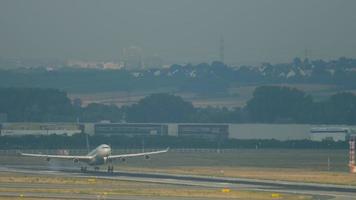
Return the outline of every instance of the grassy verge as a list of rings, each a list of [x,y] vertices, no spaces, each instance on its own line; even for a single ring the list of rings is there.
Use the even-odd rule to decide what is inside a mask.
[[[215,176],[277,180],[294,181],[316,183],[341,184],[344,185],[356,185],[356,175],[348,173],[348,150],[310,150],[288,149],[238,149],[231,152],[224,152],[220,153],[214,152],[169,152],[165,154],[156,155],[147,161],[143,158],[135,158],[129,159],[125,162],[115,162],[115,170],[147,171],[173,173],[180,174],[193,174]],[[50,168],[55,167],[58,169],[65,166],[77,167],[79,171],[79,166],[70,161],[63,163],[56,161],[47,162],[43,159],[37,159],[8,156],[0,156],[0,164],[31,165],[42,165]],[[126,153],[117,151],[113,153]]]
[[[220,188],[209,188],[193,186],[177,186],[164,184],[146,183],[131,181],[119,181],[96,179],[59,177],[45,176],[39,176],[29,175],[21,176],[17,174],[5,173],[0,173],[0,184],[7,184],[7,188],[0,188],[0,199],[12,199],[7,197],[1,197],[1,192],[12,192],[17,193],[25,199],[27,193],[34,193],[46,195],[47,194],[66,194],[81,195],[81,194],[105,197],[140,196],[144,198],[165,197],[204,198],[217,199],[250,199],[254,200],[267,199],[306,200],[313,198],[310,196],[304,195],[282,194],[276,194],[269,192],[261,192],[242,190],[223,190]],[[27,187],[21,187],[21,184],[25,184]],[[20,198],[12,198],[16,200]]]
[[[224,177],[247,178],[257,179],[274,180],[293,181],[297,182],[320,183],[328,184],[351,185],[356,186],[356,174],[352,174],[344,172],[337,172],[315,171],[309,170],[287,169],[283,168],[279,169],[273,168],[249,168],[227,167],[202,167],[198,166],[196,167],[156,168],[154,169],[133,167],[121,167],[122,170],[132,171],[153,172],[161,172],[175,174],[203,175],[210,176]]]

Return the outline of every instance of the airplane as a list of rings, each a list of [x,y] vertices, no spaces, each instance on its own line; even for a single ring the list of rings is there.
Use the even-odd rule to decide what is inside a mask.
[[[168,152],[169,148],[168,148],[164,150],[148,152],[137,153],[129,154],[111,155],[111,147],[106,144],[102,144],[90,152],[86,155],[82,156],[70,155],[56,155],[40,154],[36,154],[24,153],[20,152],[20,155],[30,157],[45,158],[48,162],[52,159],[62,159],[73,160],[74,163],[79,163],[77,162],[85,163],[90,166],[94,166],[95,171],[99,170],[99,165],[103,165],[108,164],[107,172],[111,173],[115,172],[114,171],[114,167],[112,163],[112,161],[116,159],[120,159],[125,162],[126,158],[134,157],[143,156],[147,159],[149,159],[149,155],[164,153]],[[85,166],[81,166],[81,172],[87,172],[87,167]]]

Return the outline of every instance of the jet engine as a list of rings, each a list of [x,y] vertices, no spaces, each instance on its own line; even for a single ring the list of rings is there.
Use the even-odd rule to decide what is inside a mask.
[[[147,155],[145,155],[145,159],[149,159],[151,158]]]
[[[126,158],[122,158],[121,160],[122,162],[126,162]]]
[[[79,159],[75,158],[73,160],[74,163],[78,163],[79,161]]]
[[[49,156],[48,158],[47,156],[46,161],[49,162],[50,160]]]

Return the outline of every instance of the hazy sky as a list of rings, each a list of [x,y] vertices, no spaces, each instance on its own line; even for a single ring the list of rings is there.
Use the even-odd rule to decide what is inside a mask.
[[[159,55],[165,62],[208,62],[218,59],[219,39],[223,34],[225,42],[225,56],[227,63],[250,64],[264,61],[277,62],[282,62],[290,60],[296,56],[304,56],[305,48],[309,49],[312,58],[336,58],[342,56],[352,57],[356,58],[356,0],[124,0],[0,0],[0,57],[50,58],[69,59],[109,60],[119,58],[122,48],[134,45],[142,48],[145,55]]]

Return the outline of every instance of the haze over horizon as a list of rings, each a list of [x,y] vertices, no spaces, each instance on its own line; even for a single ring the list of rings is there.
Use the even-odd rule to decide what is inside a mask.
[[[1,0],[0,5],[0,57],[14,57],[48,59],[61,59],[118,60],[123,49],[134,45],[142,48],[144,56],[158,55],[165,63],[208,62],[219,59],[219,40],[222,34],[225,41],[225,63],[246,64],[264,62],[286,62],[297,56],[304,57],[305,48],[311,58],[331,59],[343,56],[350,57],[356,57],[356,42],[354,38],[356,34],[356,15],[353,10],[356,6],[356,1],[308,0],[291,1],[279,0],[268,1],[250,0],[191,0],[152,0],[148,1],[132,0],[119,1],[113,0],[102,1],[86,0],[65,0],[61,1],[47,0],[33,0],[29,1],[11,0]]]

